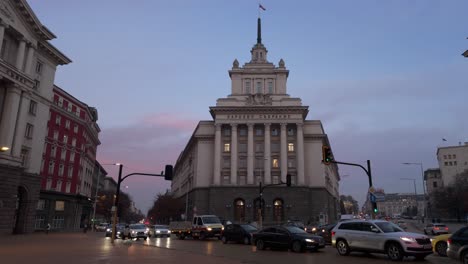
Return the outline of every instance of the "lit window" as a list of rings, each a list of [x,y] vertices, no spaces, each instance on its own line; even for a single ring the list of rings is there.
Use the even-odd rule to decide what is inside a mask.
[[[288,151],[290,152],[294,152],[294,143],[288,143]]]
[[[230,152],[230,144],[229,143],[225,143],[224,146],[224,152]]]
[[[272,167],[275,168],[279,168],[279,163],[278,159],[274,158],[272,161]]]
[[[32,100],[30,102],[29,109],[29,113],[33,115],[36,115],[37,109],[37,102],[36,102]]]
[[[55,204],[55,211],[64,211],[65,202],[63,201],[56,201]]]

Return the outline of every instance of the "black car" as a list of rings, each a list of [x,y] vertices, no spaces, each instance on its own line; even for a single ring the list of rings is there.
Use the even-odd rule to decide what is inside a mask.
[[[468,225],[467,227],[463,227],[451,235],[451,236],[447,241],[448,247],[447,251],[447,255],[451,258],[461,261],[464,264],[468,264]]]
[[[125,228],[125,224],[117,224],[116,227],[117,233],[115,238],[122,238],[123,233]],[[105,236],[107,237],[111,237],[112,235],[112,224],[109,224],[106,229],[105,232]]]
[[[335,224],[331,224],[319,226],[317,229],[315,234],[323,237],[325,241],[326,244],[331,244],[331,230],[336,226],[336,222]]]
[[[271,248],[283,248],[290,249],[295,252],[302,252],[306,250],[315,251],[321,248],[325,248],[325,243],[324,239],[320,236],[309,234],[302,229],[298,227],[294,226],[275,226],[271,227],[265,228],[258,232],[253,234],[253,241],[256,246],[258,250],[263,250],[268,247]]]
[[[257,232],[259,232],[257,228],[251,225],[247,224],[231,224],[226,226],[225,226],[224,230],[222,233],[221,239],[224,244],[225,244],[230,241],[233,241],[246,244],[246,245],[251,244],[252,239],[252,235]]]

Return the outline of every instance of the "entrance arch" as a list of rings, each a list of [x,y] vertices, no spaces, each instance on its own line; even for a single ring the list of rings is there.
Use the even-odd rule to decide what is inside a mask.
[[[241,223],[245,221],[245,202],[244,200],[239,198],[234,201],[234,221],[237,222]]]
[[[273,211],[273,220],[279,223],[283,221],[284,215],[284,211],[283,200],[279,198],[278,198],[273,201],[274,210]]]

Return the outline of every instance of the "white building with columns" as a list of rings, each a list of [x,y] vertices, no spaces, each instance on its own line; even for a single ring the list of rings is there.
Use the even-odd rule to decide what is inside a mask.
[[[68,64],[72,61],[48,42],[56,36],[41,23],[25,0],[1,0],[0,5],[0,145],[2,149],[0,153],[0,177],[2,181],[0,188],[0,233],[21,233],[33,231],[33,221],[38,198],[41,179],[39,175],[46,132],[56,67],[60,65]]]
[[[209,108],[214,121],[200,121],[187,145],[180,155],[174,167],[174,176],[172,184],[172,193],[187,202],[187,211],[189,218],[194,214],[215,214],[222,218],[237,222],[258,221],[257,211],[260,205],[259,184],[265,185],[285,182],[287,173],[292,176],[292,188],[282,185],[265,188],[263,194],[263,222],[268,223],[277,223],[289,220],[300,220],[306,223],[333,221],[337,218],[339,195],[339,175],[337,165],[322,165],[322,146],[330,144],[320,120],[306,120],[309,106],[303,106],[300,98],[291,97],[287,92],[287,79],[289,73],[282,58],[277,66],[267,60],[268,52],[261,40],[261,22],[258,18],[258,27],[257,42],[251,50],[251,60],[242,66],[235,60],[229,74],[231,81],[231,91],[227,97],[218,99],[216,105]]]

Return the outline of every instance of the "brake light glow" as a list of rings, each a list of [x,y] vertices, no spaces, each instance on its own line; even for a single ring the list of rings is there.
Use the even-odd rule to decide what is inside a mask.
[[[332,236],[335,236],[335,231],[333,231],[331,232]]]
[[[445,227],[445,230],[448,230],[448,227]]]
[[[447,241],[447,243],[449,246],[452,242],[452,239],[450,237]]]
[[[437,230],[441,229],[438,227],[433,228],[436,230]]]

